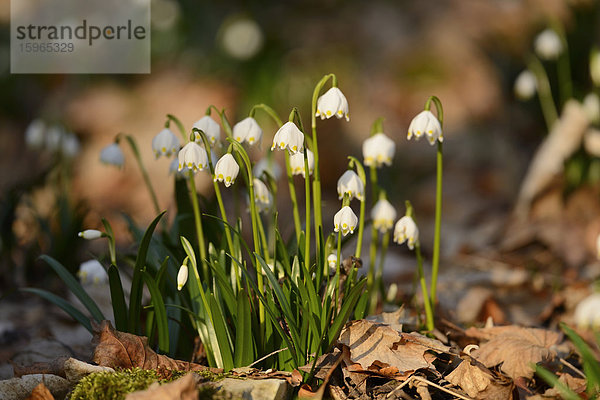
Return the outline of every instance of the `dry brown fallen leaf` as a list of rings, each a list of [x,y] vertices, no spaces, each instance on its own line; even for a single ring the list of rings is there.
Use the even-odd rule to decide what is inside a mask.
[[[514,385],[509,381],[502,381],[494,376],[491,372],[480,363],[475,360],[463,359],[456,369],[446,376],[446,380],[459,387],[465,391],[469,397],[485,400],[492,400],[497,399],[508,400],[512,399],[512,393]]]
[[[432,359],[427,352],[432,351],[439,353],[448,352],[450,348],[437,340],[428,338],[417,333],[401,333],[384,324],[379,324],[364,320],[357,320],[347,325],[343,330],[340,336],[339,342],[349,347],[351,360],[361,366],[363,370],[368,370],[373,366],[378,368],[393,367],[397,368],[400,375],[410,371],[414,371],[421,368],[428,368],[431,364]]]
[[[144,369],[150,369],[165,368],[182,371],[207,370],[216,373],[220,373],[224,370],[216,368],[211,368],[198,364],[172,359],[166,356],[158,354],[148,347],[147,338],[117,331],[112,327],[110,321],[103,321],[95,330],[92,343],[95,347],[93,357],[93,361],[99,365],[114,368],[125,368],[123,369],[138,367]]]
[[[31,394],[27,399],[28,400],[55,400],[54,396],[52,394],[49,389],[45,386],[43,382],[40,382],[33,390]]]
[[[526,328],[514,326],[483,328],[470,328],[465,332],[468,336],[489,341],[481,344],[479,349],[472,352],[472,356],[489,368],[502,364],[500,370],[515,380],[520,377],[532,379],[534,372],[528,364],[549,360],[556,355],[549,347],[559,343],[562,336],[561,333],[543,329]]]
[[[194,373],[189,373],[184,376],[172,382],[161,385],[155,382],[148,389],[127,394],[125,400],[198,400],[198,394],[196,378]]]

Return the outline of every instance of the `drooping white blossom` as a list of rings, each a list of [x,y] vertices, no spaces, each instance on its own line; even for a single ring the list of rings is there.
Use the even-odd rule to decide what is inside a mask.
[[[234,183],[240,169],[232,154],[226,152],[217,162],[215,166],[214,177],[214,182],[219,181],[224,183],[227,188]]]
[[[278,148],[281,150],[288,149],[291,154],[298,152],[302,152],[304,148],[304,134],[300,130],[294,123],[290,121],[281,126],[275,135],[272,143],[271,150]]]
[[[253,182],[254,190],[254,194],[255,204],[257,208],[258,212],[262,212],[267,211],[272,207],[273,199],[271,194],[269,190],[265,184],[259,178],[254,178]]]
[[[338,179],[337,186],[337,190],[339,199],[343,199],[345,194],[349,195],[349,199],[356,198],[361,201],[364,201],[364,185],[357,173],[352,170],[348,170]]]
[[[337,263],[337,255],[336,253],[332,253],[328,256],[327,260],[329,268],[335,270]]]
[[[371,215],[373,227],[382,233],[389,231],[394,225],[394,221],[396,220],[397,213],[395,209],[388,200],[384,199],[379,199],[376,203],[371,211]]]
[[[178,151],[180,146],[180,142],[177,136],[169,129],[165,128],[160,131],[152,140],[152,149],[157,159],[162,155],[163,156],[169,157],[174,154]]]
[[[364,163],[366,166],[379,168],[383,165],[390,166],[395,153],[395,143],[383,133],[376,133],[376,134],[366,139],[363,143],[362,148]]]
[[[524,70],[516,78],[514,86],[514,90],[516,97],[522,100],[528,100],[532,98],[535,94],[537,90],[537,81],[535,75],[529,70]]]
[[[411,250],[414,249],[415,244],[418,243],[419,236],[419,232],[416,224],[413,219],[409,216],[406,215],[399,219],[394,228],[394,232],[393,239],[395,243],[402,244],[406,241],[408,246]]]
[[[245,141],[251,145],[259,142],[262,137],[263,132],[255,119],[251,117],[248,117],[235,124],[233,128],[233,136],[235,140],[241,143]]]
[[[263,174],[263,172],[266,172],[272,176],[276,181],[280,178],[282,173],[281,168],[277,162],[273,159],[268,158],[263,158],[256,163],[253,168],[253,175],[256,177],[261,177]]]
[[[563,50],[563,45],[561,40],[557,32],[551,29],[546,29],[539,34],[538,34],[534,41],[534,49],[537,54],[541,58],[545,60],[553,60],[557,59]]]
[[[114,165],[120,168],[124,165],[124,156],[122,151],[118,143],[113,143],[101,149],[100,156],[100,162],[110,165]]]
[[[89,240],[93,240],[102,237],[103,233],[101,231],[93,229],[88,229],[78,233],[78,236],[84,239]]]
[[[409,140],[414,136],[417,141],[424,135],[426,135],[430,144],[433,145],[436,141],[443,142],[443,138],[441,124],[435,115],[430,110],[424,110],[414,117],[409,126],[407,138]]]
[[[334,232],[341,232],[344,237],[349,233],[353,233],[358,223],[358,218],[351,208],[348,206],[343,206],[334,216]]]
[[[78,275],[82,284],[87,284],[91,283],[96,284],[106,283],[108,280],[108,275],[106,271],[100,262],[94,259],[81,263],[77,275]]]
[[[290,155],[290,168],[293,175],[302,175],[305,179],[305,173],[304,154],[305,153],[301,152]],[[312,175],[314,168],[314,154],[311,150],[307,149],[307,158],[309,173],[309,175]]]
[[[220,139],[221,129],[218,123],[212,119],[209,115],[206,115],[200,119],[193,124],[193,128],[196,128],[204,132],[210,144],[213,145]],[[195,132],[195,143],[202,143],[202,139],[199,133]]]
[[[349,121],[349,112],[348,103],[346,98],[339,88],[335,87],[331,87],[327,92],[318,98],[317,105],[316,116],[322,119],[328,119],[335,115],[338,119],[344,117]]]
[[[190,142],[181,149],[178,154],[178,171],[182,171],[186,167],[194,172],[200,171],[207,167],[208,161],[206,150],[202,147],[194,142]]]

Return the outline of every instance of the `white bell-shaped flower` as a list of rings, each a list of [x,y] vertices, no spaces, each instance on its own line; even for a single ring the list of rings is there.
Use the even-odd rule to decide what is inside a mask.
[[[76,157],[79,153],[81,148],[79,140],[76,135],[72,133],[68,133],[63,136],[61,147],[61,151],[64,156],[68,158],[72,158]]]
[[[539,34],[538,34],[534,41],[534,48],[539,57],[545,60],[553,60],[557,59],[563,50],[563,45],[558,33],[551,29],[546,29]]]
[[[414,117],[409,126],[407,138],[409,140],[414,136],[417,141],[424,135],[426,135],[430,144],[433,145],[436,141],[443,142],[443,138],[441,124],[435,115],[430,110],[424,110]]]
[[[337,190],[339,199],[343,199],[344,195],[348,193],[350,200],[355,197],[360,201],[364,201],[364,184],[356,173],[352,170],[347,170],[339,179],[337,183]]]
[[[272,176],[277,181],[281,176],[282,171],[280,166],[274,159],[264,158],[256,163],[253,168],[253,175],[256,177],[261,177],[265,171]]]
[[[46,132],[46,147],[49,151],[56,152],[61,150],[63,140],[65,133],[64,129],[60,126],[54,125],[48,128]]]
[[[590,74],[592,81],[596,87],[600,87],[600,51],[597,49],[593,49],[590,55],[590,60],[589,64]]]
[[[93,229],[88,229],[78,233],[78,236],[84,239],[88,240],[92,240],[100,238],[103,234],[101,231]]]
[[[382,233],[389,231],[393,226],[397,216],[397,212],[390,202],[385,199],[381,199],[376,202],[371,211],[371,215],[373,227],[378,230]]]
[[[180,268],[177,277],[177,287],[178,291],[181,291],[183,287],[186,283],[188,278],[188,267],[186,264],[182,264]]]
[[[302,152],[304,148],[304,135],[296,125],[292,122],[287,122],[279,128],[274,137],[272,145],[271,150],[278,148],[282,150],[286,148],[290,151],[290,153]]]
[[[378,168],[385,164],[385,165],[390,166],[395,153],[395,142],[392,140],[383,133],[377,133],[370,137],[363,142],[362,148],[364,163],[366,166]]]
[[[255,205],[256,205],[258,212],[262,212],[267,211],[272,208],[273,199],[271,194],[264,182],[257,178],[254,178],[253,182],[254,190]]]
[[[169,129],[165,128],[158,133],[152,140],[152,149],[157,159],[162,155],[163,156],[169,157],[174,154],[178,151],[180,146],[180,142],[176,135]]]
[[[251,117],[248,117],[235,124],[233,128],[233,136],[235,140],[241,143],[245,141],[252,145],[259,142],[262,137],[263,132],[255,119]]]
[[[178,171],[182,171],[186,167],[194,172],[200,171],[207,167],[208,161],[207,153],[205,149],[194,142],[190,142],[181,149],[178,154]]]
[[[304,152],[299,152],[290,156],[290,168],[293,175],[301,175],[305,178]],[[311,150],[307,149],[307,158],[309,173],[309,175],[312,175],[314,168],[314,154]]]
[[[226,152],[217,162],[215,166],[214,177],[214,182],[219,181],[224,183],[226,187],[228,187],[233,184],[239,172],[240,168],[232,154]]]
[[[349,233],[353,233],[358,223],[358,218],[353,211],[349,206],[343,206],[334,216],[334,232],[341,232],[344,237]]]
[[[332,253],[328,256],[327,260],[329,268],[334,270],[336,269],[337,261],[337,255],[336,253]]]
[[[79,276],[81,283],[85,285],[90,283],[97,284],[106,283],[108,280],[108,275],[106,271],[100,262],[94,259],[81,263],[77,275]]]
[[[394,228],[394,232],[393,239],[395,243],[401,244],[407,241],[407,245],[411,250],[414,249],[414,245],[418,242],[419,236],[419,232],[416,224],[413,219],[409,216],[406,215],[399,219]]]
[[[515,81],[514,88],[514,92],[517,97],[522,100],[528,100],[532,98],[535,94],[537,90],[537,81],[535,75],[529,70],[523,70],[517,77]]]
[[[113,143],[101,149],[100,156],[100,162],[110,165],[114,165],[121,168],[124,164],[124,156],[122,151],[118,143]]]
[[[35,119],[28,125],[25,131],[25,142],[28,147],[35,149],[40,149],[44,146],[45,142],[46,128],[45,123],[40,119]]]
[[[575,308],[574,319],[578,327],[582,329],[593,328],[600,328],[600,293],[594,293],[582,300]]]
[[[221,129],[218,123],[212,119],[209,115],[206,115],[197,121],[193,124],[193,128],[196,128],[204,132],[210,144],[213,145],[220,139]],[[201,143],[202,141],[201,135],[195,132],[195,143]]]
[[[348,103],[346,98],[339,88],[335,87],[331,87],[327,92],[318,98],[317,105],[316,116],[322,119],[328,119],[335,115],[338,119],[344,117],[349,121],[349,112]]]
[[[171,162],[169,166],[169,175],[174,174],[177,179],[182,179],[186,177],[187,177],[187,173],[188,169],[184,165],[184,167],[180,172],[179,169],[179,162],[178,158],[174,158]]]

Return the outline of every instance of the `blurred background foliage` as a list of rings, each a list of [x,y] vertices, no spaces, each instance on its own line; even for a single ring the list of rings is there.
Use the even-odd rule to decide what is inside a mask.
[[[461,233],[482,222],[496,210],[509,211],[531,155],[546,133],[538,102],[517,103],[512,90],[514,78],[524,67],[534,36],[556,20],[564,26],[568,38],[574,79],[589,87],[588,54],[592,43],[600,43],[598,1],[591,0],[446,0],[434,2],[378,0],[372,1],[234,1],[152,0],[152,73],[148,75],[16,75],[9,72],[9,0],[2,0],[0,12],[0,288],[3,294],[14,285],[45,278],[45,271],[34,261],[41,252],[55,257],[73,270],[88,253],[102,254],[102,244],[84,243],[75,234],[83,228],[99,228],[102,215],[112,221],[125,248],[128,244],[127,225],[120,213],[128,213],[139,225],[147,225],[154,213],[138,170],[126,148],[126,165],[122,171],[99,164],[98,153],[120,131],[136,136],[159,195],[161,207],[174,208],[172,178],[168,173],[168,160],[154,161],[150,146],[151,139],[162,127],[166,113],[176,114],[189,129],[210,103],[225,109],[232,123],[244,118],[254,103],[267,103],[284,116],[296,105],[308,127],[311,90],[324,73],[335,72],[350,104],[351,123],[330,122],[319,125],[322,168],[326,202],[337,202],[333,186],[345,167],[347,154],[359,156],[361,143],[368,136],[370,125],[379,116],[385,117],[385,133],[399,144],[393,166],[385,170],[382,183],[399,209],[410,194],[422,222],[425,238],[433,210],[434,161],[429,146],[408,146],[404,139],[409,121],[422,108],[426,97],[435,93],[445,106],[446,169],[444,225],[455,235],[444,239],[447,253],[458,247]],[[76,155],[66,157],[59,152],[26,147],[24,133],[31,120],[38,118],[74,133],[81,144]],[[275,128],[267,118],[258,117],[265,133],[262,149],[268,148]],[[209,178],[205,173],[198,185],[209,198],[211,192]],[[287,200],[282,192],[279,205],[284,208]]]

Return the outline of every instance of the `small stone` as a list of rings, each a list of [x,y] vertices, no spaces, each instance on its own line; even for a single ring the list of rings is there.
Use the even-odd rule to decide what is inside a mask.
[[[286,380],[274,379],[267,379],[255,380],[249,379],[243,380],[230,378],[226,378],[220,381],[206,384],[204,385],[211,385],[219,390],[218,393],[223,393],[227,398],[236,399],[250,399],[273,400],[283,400],[288,398],[290,393],[289,385]]]

